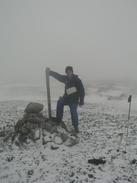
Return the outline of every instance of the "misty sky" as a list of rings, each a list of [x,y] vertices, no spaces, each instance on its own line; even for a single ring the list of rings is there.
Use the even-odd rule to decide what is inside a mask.
[[[66,65],[70,65],[74,66],[75,72],[79,74],[84,79],[121,78],[132,78],[137,79],[137,0],[0,0],[0,83],[20,83],[24,82],[33,83],[41,83],[44,79],[44,71],[46,66],[47,66],[63,74]]]

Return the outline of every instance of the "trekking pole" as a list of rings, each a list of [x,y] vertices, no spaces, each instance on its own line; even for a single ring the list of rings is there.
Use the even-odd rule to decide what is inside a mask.
[[[127,122],[127,126],[126,139],[125,152],[126,152],[127,141],[128,137],[129,129],[129,123],[131,111],[131,105],[132,99],[132,95],[129,95],[128,99],[129,107],[128,118]]]
[[[128,130],[129,126],[129,123],[131,111],[131,107],[132,95],[129,95],[128,99],[129,107],[128,117],[127,126],[127,138],[128,136],[128,132],[129,128]]]
[[[129,121],[130,120],[131,108],[132,95],[131,94],[128,98],[129,107],[128,120]]]
[[[48,113],[50,119],[51,117],[51,102],[50,89],[50,79],[49,78],[50,74],[49,76],[50,68],[46,68],[45,75],[46,73],[46,83],[47,91],[47,95],[48,109]]]

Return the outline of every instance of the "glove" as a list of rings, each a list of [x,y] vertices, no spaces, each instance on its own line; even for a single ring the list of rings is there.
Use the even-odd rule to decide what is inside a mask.
[[[79,107],[80,106],[84,105],[84,101],[80,101],[79,103]]]
[[[49,75],[52,76],[52,70],[49,70]]]

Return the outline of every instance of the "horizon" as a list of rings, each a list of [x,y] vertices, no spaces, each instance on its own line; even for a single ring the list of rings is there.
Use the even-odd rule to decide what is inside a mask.
[[[63,74],[66,66],[71,64],[74,68],[74,72],[79,75],[82,79],[87,80],[93,79],[94,80],[108,79],[113,80],[137,80],[137,51],[137,1],[120,0],[98,0],[88,1],[78,0],[65,2],[67,1],[59,0],[58,2],[49,0],[43,1],[32,0],[28,1],[7,0],[7,1],[2,0],[0,3],[0,22],[1,26],[0,33],[0,83],[18,83],[44,83],[45,76],[44,72],[46,67],[50,67],[51,69]]]

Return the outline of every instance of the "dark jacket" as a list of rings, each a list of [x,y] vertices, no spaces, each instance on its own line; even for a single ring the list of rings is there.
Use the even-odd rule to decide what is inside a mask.
[[[78,77],[78,76],[73,74],[71,78],[67,77],[69,76],[59,74],[53,71],[50,71],[50,75],[59,81],[65,84],[65,92],[63,98],[66,104],[75,103],[79,104],[78,103],[82,104],[83,103],[84,105],[84,101],[85,91],[83,85],[81,81]]]

